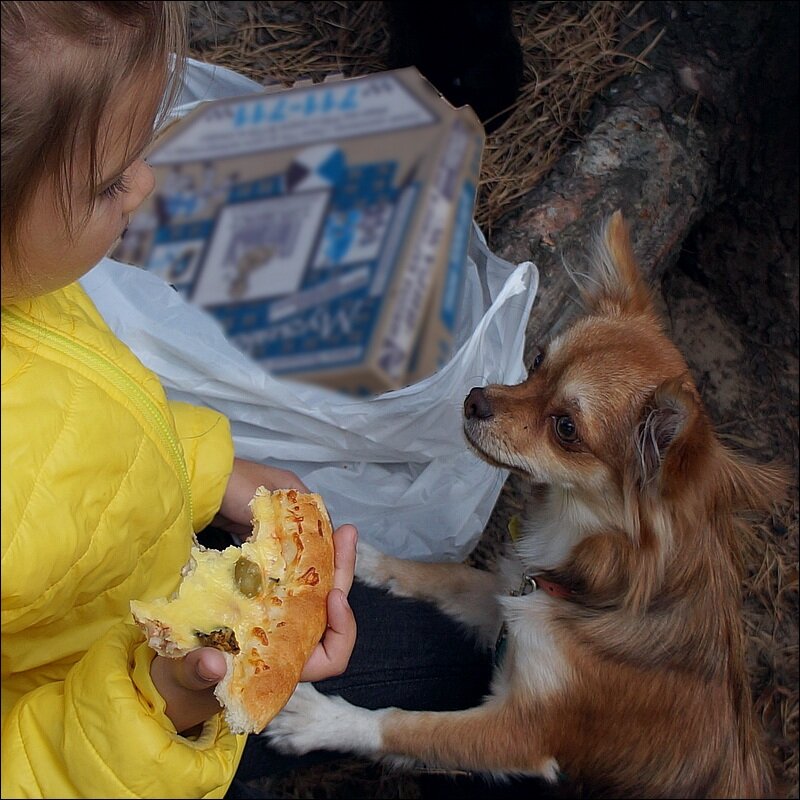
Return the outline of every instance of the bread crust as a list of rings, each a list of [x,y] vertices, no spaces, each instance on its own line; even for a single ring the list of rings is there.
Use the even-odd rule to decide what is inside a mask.
[[[130,603],[134,619],[145,632],[150,646],[163,656],[179,657],[204,644],[222,649],[228,666],[226,675],[214,691],[223,706],[226,721],[233,733],[259,733],[289,700],[311,652],[322,637],[327,623],[326,598],[333,585],[334,559],[331,521],[320,495],[289,490],[270,491],[260,486],[250,503],[254,531],[241,548],[230,547],[223,551],[209,551],[197,545],[174,598]],[[191,630],[201,614],[214,616],[213,604],[219,605],[219,627],[211,631]],[[234,565],[244,558],[253,582],[245,586]],[[214,591],[206,591],[200,581],[210,581]],[[243,612],[230,615],[231,607]]]

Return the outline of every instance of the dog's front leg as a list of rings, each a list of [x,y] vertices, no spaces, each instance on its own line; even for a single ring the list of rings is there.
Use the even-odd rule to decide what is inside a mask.
[[[286,753],[300,754],[321,749],[352,752],[365,757],[389,761],[401,766],[423,766],[447,769],[463,769],[496,774],[540,775],[553,782],[557,778],[558,764],[545,748],[545,744],[535,725],[516,709],[497,699],[490,699],[481,706],[463,711],[445,712],[413,712],[390,708],[373,711],[354,706],[341,698],[322,695],[309,684],[300,684],[284,710],[272,721],[263,734],[278,749]]]
[[[491,644],[495,642],[501,622],[500,610],[495,598],[501,590],[497,576],[493,573],[456,563],[431,563],[410,561],[383,554],[365,543],[359,543],[355,576],[369,585],[387,589],[397,596],[423,600],[433,603],[455,620],[475,630],[484,643]]]

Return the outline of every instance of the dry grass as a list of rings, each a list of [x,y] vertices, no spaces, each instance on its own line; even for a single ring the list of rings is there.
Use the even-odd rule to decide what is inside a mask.
[[[555,3],[519,4],[515,12],[515,24],[525,56],[526,80],[510,118],[486,141],[476,219],[488,236],[506,213],[513,210],[518,201],[536,185],[565,151],[568,145],[579,139],[592,101],[611,82],[645,64],[647,54],[657,42],[659,36],[644,38],[648,25],[632,28],[623,34],[635,8],[633,3],[604,2],[588,4]]]
[[[660,36],[655,31],[629,24],[638,4],[627,2],[515,3],[513,20],[525,55],[526,82],[507,122],[487,138],[476,212],[478,222],[488,235],[582,134],[592,100],[612,81],[643,66]],[[387,34],[380,2],[193,2],[192,7],[192,56],[233,69],[262,83],[290,84],[300,80],[319,81],[332,74],[360,75],[385,69]],[[755,527],[755,535],[748,547],[745,584],[747,598],[745,620],[749,640],[756,709],[763,720],[789,796],[798,797],[798,631],[797,502],[793,502],[780,514]],[[412,777],[383,772],[382,768],[349,761],[312,769],[269,783],[270,797],[420,797]],[[519,508],[519,489],[510,481],[472,561],[491,561],[499,539],[503,539],[508,518]],[[732,444],[744,444],[751,435],[753,419],[727,429]],[[797,457],[795,451],[793,492],[796,498]]]
[[[797,796],[798,770],[798,654],[797,623],[798,573],[796,542],[798,519],[797,505],[794,501],[784,513],[756,527],[756,534],[749,555],[745,585],[747,592],[745,611],[745,630],[749,641],[750,667],[756,709],[769,735],[773,755],[793,797]],[[795,547],[788,546],[793,530]]]
[[[192,51],[195,56],[233,69],[261,83],[279,83],[289,86],[297,80],[321,81],[328,75],[341,73],[348,76],[366,74],[384,69],[385,48],[387,35],[384,25],[382,4],[377,2],[287,2],[268,0],[264,2],[237,2],[229,3],[193,2]]]

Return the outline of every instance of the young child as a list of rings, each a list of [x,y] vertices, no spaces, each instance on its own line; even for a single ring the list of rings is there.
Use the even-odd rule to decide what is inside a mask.
[[[154,183],[143,157],[163,102],[175,90],[185,27],[181,2],[2,2],[2,797],[223,797],[243,752],[245,738],[229,733],[212,690],[226,670],[221,652],[204,647],[177,661],[156,657],[130,619],[129,600],[167,595],[176,588],[195,534],[212,522],[232,532],[250,531],[248,502],[257,486],[305,488],[294,474],[234,458],[228,420],[211,410],[168,401],[159,381],[110,330],[76,281],[109,251]],[[345,524],[336,531],[336,586],[328,598],[329,629],[304,669],[303,680],[319,680],[343,672],[355,641],[355,621],[345,599],[353,577],[356,531]]]

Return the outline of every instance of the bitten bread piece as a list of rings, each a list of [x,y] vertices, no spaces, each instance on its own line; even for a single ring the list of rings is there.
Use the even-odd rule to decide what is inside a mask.
[[[331,521],[320,495],[289,490],[269,491],[260,486],[250,504],[254,533],[239,547],[231,546],[220,552],[194,545],[180,585],[173,598],[131,602],[132,616],[147,635],[149,645],[161,655],[177,658],[200,646],[213,646],[224,652],[227,663],[227,674],[214,690],[233,733],[259,733],[287,702],[299,679],[304,664],[323,634],[327,623],[326,598],[333,585],[334,558]]]

